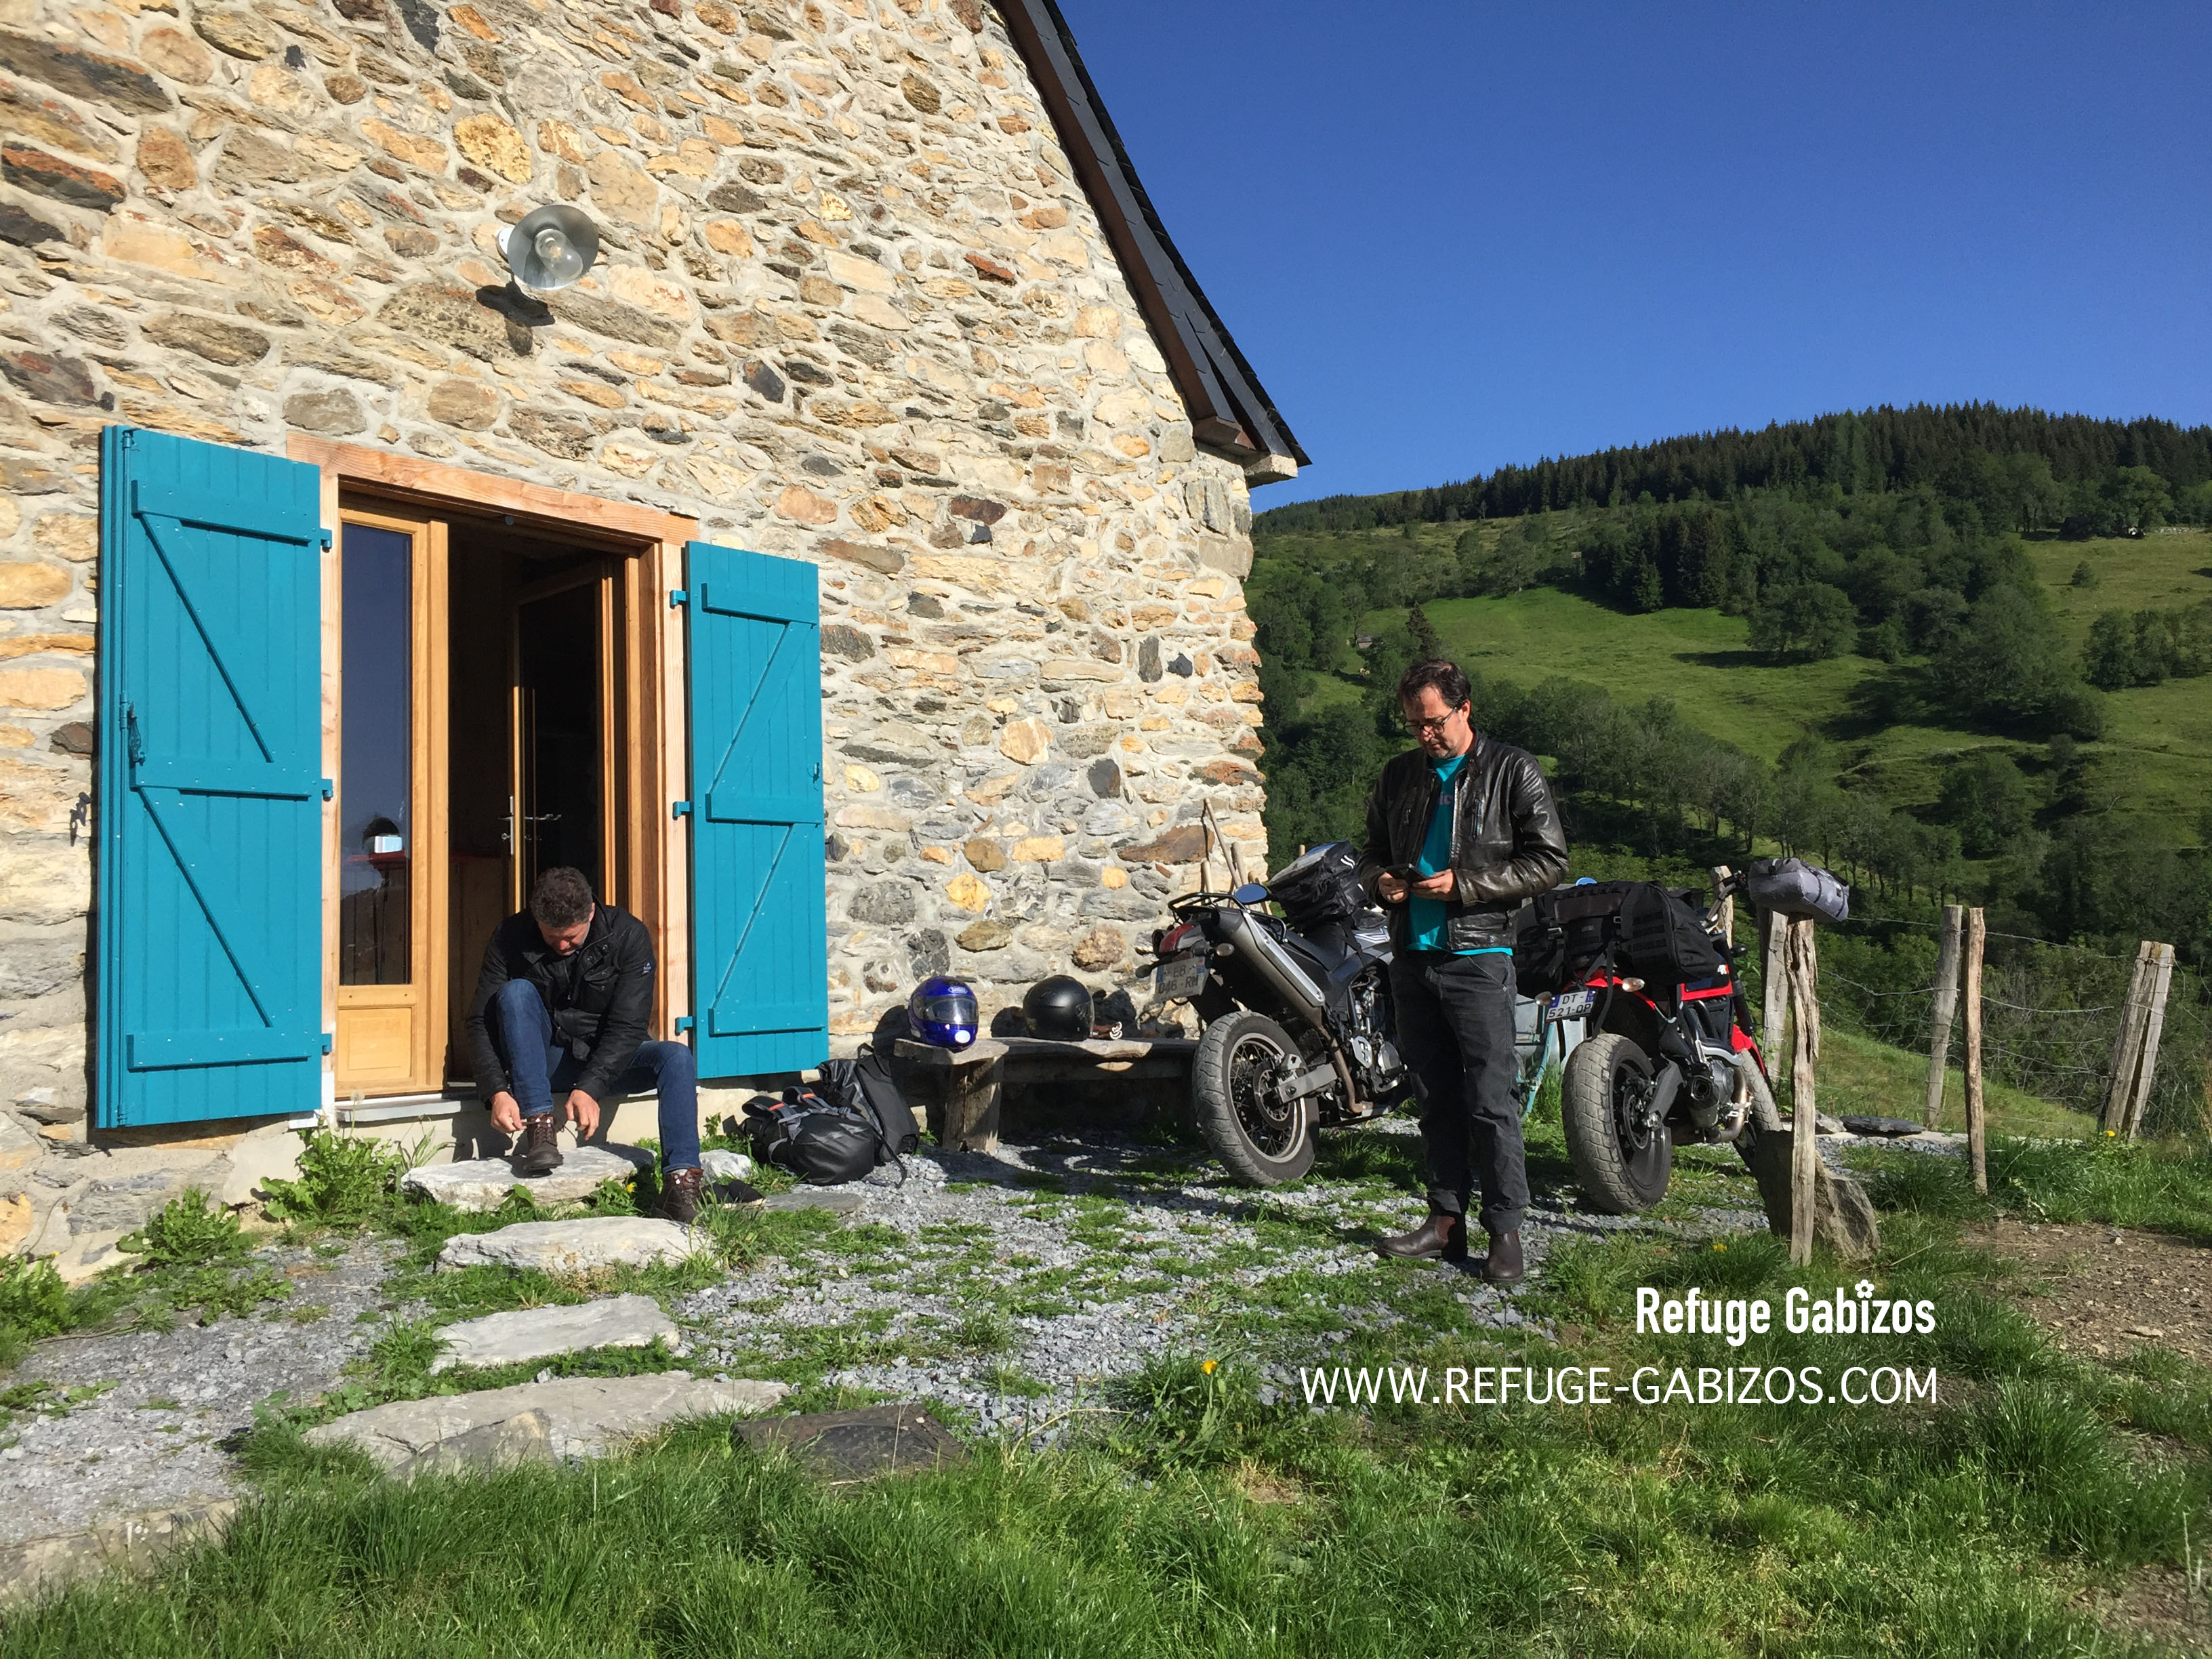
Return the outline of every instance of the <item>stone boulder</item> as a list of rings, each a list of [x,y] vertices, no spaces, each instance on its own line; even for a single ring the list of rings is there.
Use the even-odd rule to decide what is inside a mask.
[[[525,1178],[517,1173],[512,1160],[503,1158],[476,1159],[444,1164],[423,1164],[407,1171],[401,1180],[402,1189],[468,1212],[495,1211],[518,1186],[541,1206],[579,1203],[588,1198],[604,1181],[624,1182],[654,1165],[654,1154],[638,1147],[611,1144],[580,1146],[564,1152],[562,1165],[547,1176]]]
[[[392,1403],[353,1413],[308,1431],[307,1442],[318,1446],[356,1445],[386,1473],[408,1476],[435,1468],[603,1455],[625,1443],[647,1437],[683,1419],[769,1410],[785,1396],[788,1386],[778,1382],[701,1379],[682,1371],[608,1378],[571,1378]]]
[[[458,1367],[501,1365],[597,1348],[647,1346],[657,1340],[673,1344],[680,1340],[680,1330],[648,1295],[629,1294],[573,1306],[550,1306],[503,1312],[449,1325],[438,1333],[444,1350],[429,1368],[434,1374]]]
[[[580,1273],[606,1267],[679,1262],[707,1246],[704,1236],[668,1220],[635,1217],[603,1218],[520,1223],[488,1233],[460,1235],[450,1239],[437,1259],[441,1269],[494,1264],[556,1273]]]

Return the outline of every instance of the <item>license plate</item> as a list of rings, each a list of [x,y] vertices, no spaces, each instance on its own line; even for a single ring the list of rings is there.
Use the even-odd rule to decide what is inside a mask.
[[[1196,998],[1205,988],[1209,966],[1202,956],[1191,956],[1173,959],[1161,963],[1157,970],[1158,994],[1162,1000],[1190,1000]]]
[[[1583,988],[1555,995],[1549,1000],[1547,1014],[1553,1020],[1573,1019],[1587,1016],[1595,1006],[1595,993],[1592,989]]]

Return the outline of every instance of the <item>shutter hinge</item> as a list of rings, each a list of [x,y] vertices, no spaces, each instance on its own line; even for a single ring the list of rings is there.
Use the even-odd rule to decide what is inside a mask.
[[[678,588],[669,591],[669,604],[671,608],[677,608],[687,605],[689,601],[688,590]]]
[[[689,1032],[696,1029],[696,1020],[692,1016],[678,1016],[674,1022],[674,1030],[679,1034]]]
[[[321,1036],[321,1052],[325,1055],[331,1054],[334,1049],[334,1032],[323,1032]]]
[[[693,804],[688,800],[678,800],[672,803],[672,817],[679,819],[690,816]]]
[[[320,546],[323,550],[330,550],[333,545],[333,533],[327,526],[319,531]]]
[[[321,798],[325,801],[334,800],[335,785],[333,778],[326,777],[320,778]]]

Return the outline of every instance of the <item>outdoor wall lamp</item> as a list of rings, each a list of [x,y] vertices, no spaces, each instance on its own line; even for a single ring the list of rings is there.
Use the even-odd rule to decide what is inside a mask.
[[[543,292],[572,286],[587,272],[596,260],[600,239],[595,226],[583,211],[562,204],[537,208],[513,227],[500,233],[497,243],[518,284]]]

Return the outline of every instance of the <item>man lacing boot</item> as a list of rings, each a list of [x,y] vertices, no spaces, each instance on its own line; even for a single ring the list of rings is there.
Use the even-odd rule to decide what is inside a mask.
[[[1483,1275],[1490,1284],[1509,1285],[1519,1282],[1525,1276],[1525,1263],[1520,1235],[1517,1231],[1509,1233],[1492,1233],[1489,1235],[1489,1249]]]
[[[657,1212],[659,1217],[689,1226],[696,1220],[700,1208],[703,1172],[698,1166],[665,1171]]]
[[[527,1116],[524,1121],[523,1149],[520,1171],[525,1177],[548,1175],[565,1161],[558,1146],[557,1119],[552,1113]]]
[[[1413,1230],[1402,1234],[1384,1237],[1376,1244],[1380,1253],[1395,1258],[1461,1260],[1466,1255],[1466,1222],[1462,1215],[1436,1212]]]

